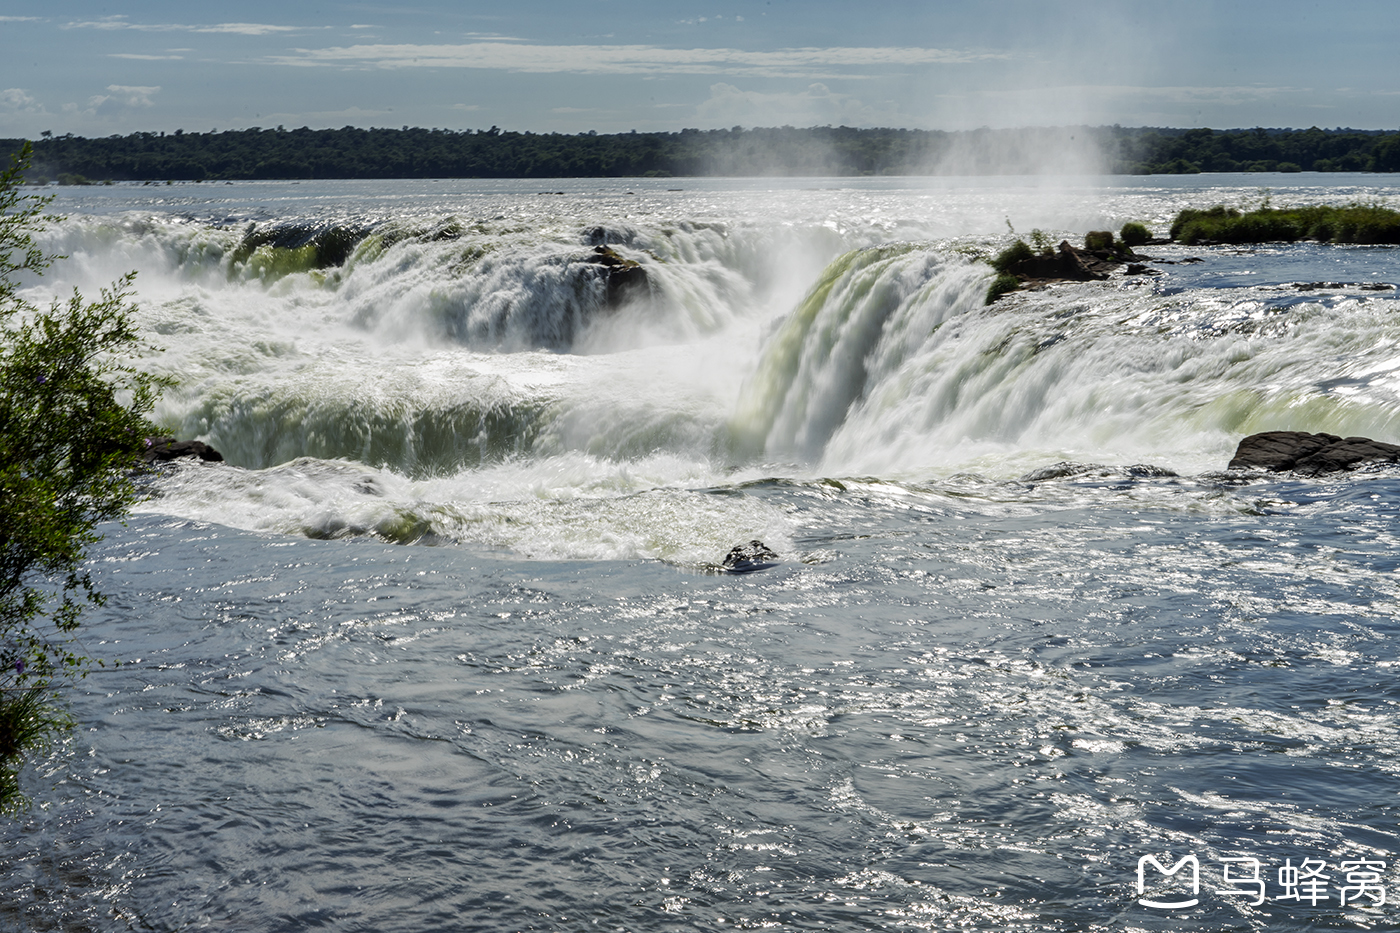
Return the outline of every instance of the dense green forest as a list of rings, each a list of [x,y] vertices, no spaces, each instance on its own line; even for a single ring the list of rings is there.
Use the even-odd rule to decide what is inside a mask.
[[[673,133],[582,134],[569,135],[480,130],[346,128],[328,130],[261,128],[202,133],[136,133],[98,138],[46,135],[35,143],[34,176],[65,181],[356,178],[527,178],[669,176],[1004,174],[1108,172],[1118,174],[1175,174],[1201,172],[1400,171],[1400,131],[1256,129],[1236,130],[1099,127],[1042,128],[953,132],[851,127],[686,129]],[[3,152],[18,151],[21,140],[2,140]]]

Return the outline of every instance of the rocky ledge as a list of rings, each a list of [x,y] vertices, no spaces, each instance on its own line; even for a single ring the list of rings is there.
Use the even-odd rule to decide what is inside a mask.
[[[200,441],[179,441],[173,437],[147,437],[146,448],[142,456],[143,461],[148,464],[171,461],[183,458],[195,458],[208,462],[222,462],[225,458],[216,450]]]
[[[1110,273],[1123,265],[1126,258],[1108,249],[1079,249],[1065,240],[1060,243],[1055,252],[1045,251],[1010,265],[1008,272],[1022,279],[1024,285],[1031,286],[1058,281],[1090,281],[1107,279]],[[1132,258],[1139,258],[1129,253]]]
[[[1148,267],[1145,263],[1160,261],[1135,253],[1128,243],[1116,239],[1110,231],[1092,231],[1086,235],[1084,247],[1078,248],[1065,239],[1054,249],[1047,247],[1037,252],[1020,239],[990,262],[999,274],[986,296],[988,305],[1009,291],[1040,288],[1058,282],[1104,281],[1112,273],[1126,265],[1125,275],[1158,275],[1159,271]]]
[[[1277,472],[1290,471],[1309,476],[1353,470],[1365,464],[1400,462],[1400,446],[1359,436],[1345,438],[1332,434],[1295,431],[1271,431],[1250,435],[1240,441],[1234,457],[1229,463],[1229,469],[1264,469]]]

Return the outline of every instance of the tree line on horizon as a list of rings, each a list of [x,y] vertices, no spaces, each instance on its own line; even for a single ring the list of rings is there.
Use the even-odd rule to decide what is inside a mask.
[[[836,127],[743,128],[612,134],[574,134],[412,128],[285,129],[281,126],[217,132],[144,132],[93,138],[46,133],[34,143],[33,181],[40,182],[295,179],[646,177],[695,176],[822,176],[1051,173],[1180,174],[1201,172],[1400,171],[1400,131],[1253,128],[1236,130],[1100,127],[1072,127],[955,131]],[[3,140],[4,152],[18,152],[24,140]]]

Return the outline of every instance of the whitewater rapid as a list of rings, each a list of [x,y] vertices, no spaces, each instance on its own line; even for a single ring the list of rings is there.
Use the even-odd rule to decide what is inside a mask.
[[[1059,461],[1151,465],[1190,475],[1221,468],[1241,434],[1279,427],[1387,437],[1399,433],[1394,293],[1355,288],[1387,278],[1390,250],[1310,246],[1215,252],[1207,264],[1175,264],[1192,253],[1176,246],[1151,247],[1162,275],[1062,286],[984,304],[991,271],[985,260],[1020,232],[1053,241],[1137,219],[1163,230],[1176,209],[1250,196],[1213,186],[1087,190],[1049,186],[902,189],[884,182],[808,188],[760,182],[730,190],[665,191],[659,183],[537,194],[502,184],[406,183],[356,199],[355,185],[180,186],[179,196],[135,187],[92,195],[46,235],[45,246],[67,254],[59,275],[33,286],[37,298],[75,286],[89,291],[135,267],[139,323],[155,345],[145,364],[177,381],[154,415],[169,434],[208,441],[226,456],[224,468],[176,468],[145,508],[247,529],[317,537],[371,535],[398,542],[457,543],[545,557],[655,557],[689,563],[755,535],[786,540],[782,515],[732,515],[713,502],[700,518],[673,520],[632,498],[782,475],[804,480],[872,475],[922,484],[964,475],[1001,483]],[[645,272],[644,286],[613,296],[599,250]],[[1307,293],[1294,285],[1343,277],[1350,287]],[[1295,198],[1316,199],[1336,192],[1301,188]]]

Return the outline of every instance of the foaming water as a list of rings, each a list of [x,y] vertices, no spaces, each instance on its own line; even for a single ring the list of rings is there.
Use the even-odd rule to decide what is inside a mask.
[[[1399,700],[1394,684],[1400,482],[1389,466],[1321,480],[1221,472],[1241,434],[1283,427],[1397,439],[1395,251],[1296,246],[1246,251],[1149,247],[1164,274],[1018,293],[986,306],[987,256],[1033,225],[1055,238],[1141,219],[1161,229],[1178,207],[1257,199],[1253,178],[1087,183],[863,180],[237,185],[70,193],[75,215],[46,235],[72,256],[30,295],[62,294],[136,267],[141,323],[161,347],[144,362],[181,380],[156,414],[171,433],[212,442],[226,463],[180,463],[143,478],[153,497],[95,548],[90,570],[108,600],[83,627],[85,650],[110,661],[68,690],[79,729],[23,776],[37,809],[0,830],[0,929],[514,930],[847,929],[1035,931],[1388,929],[1390,908],[1362,895],[1340,903],[1348,862],[1373,861],[1395,897]],[[1198,906],[1169,911],[1142,905],[1135,874],[1144,855],[1172,864],[1191,853],[1202,866]],[[1323,861],[1330,898],[1282,900],[1279,867]],[[1259,859],[1268,903],[1222,893],[1224,858]],[[646,289],[609,297],[597,247],[646,269]],[[728,548],[758,538],[781,558],[761,573],[722,573]],[[1395,196],[1358,178],[1288,189],[1299,200]]]

